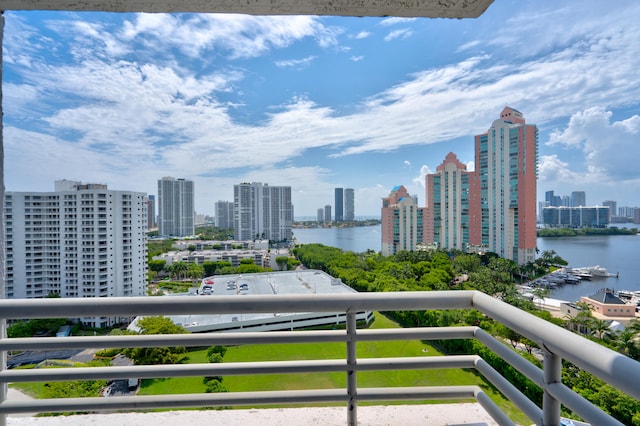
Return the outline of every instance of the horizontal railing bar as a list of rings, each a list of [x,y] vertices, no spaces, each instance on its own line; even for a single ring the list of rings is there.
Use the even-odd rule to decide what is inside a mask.
[[[344,389],[324,389],[322,390],[312,390],[212,393],[145,396],[119,396],[86,398],[40,399],[25,401],[6,401],[0,404],[0,414],[43,412],[134,410],[164,408],[184,408],[214,406],[260,405],[325,403],[346,402],[348,396]],[[475,386],[452,386],[447,387],[383,388],[358,388],[358,398],[364,398],[369,401],[400,400],[475,399]]]
[[[289,343],[346,342],[347,336],[345,330],[322,330],[320,331],[295,331],[249,332],[155,335],[80,336],[74,337],[19,338],[5,339],[0,339],[0,350],[12,351],[17,350],[43,350],[89,348],[118,348],[141,347],[174,346],[202,346],[258,344]],[[474,337],[474,332],[477,327],[454,327],[444,328],[425,327],[409,329],[400,328],[390,329],[357,330],[358,341],[413,340],[466,339]]]
[[[482,358],[478,358],[475,367],[481,375],[491,382],[496,388],[512,402],[528,417],[536,424],[540,425],[544,424],[543,420],[542,409],[530,400],[518,389],[505,378],[501,375]]]
[[[555,383],[547,385],[546,389],[553,397],[561,401],[565,406],[578,415],[587,422],[593,425],[623,426],[623,424],[611,416],[600,409],[588,400],[584,398],[562,383]]]
[[[540,387],[544,387],[544,374],[543,370],[533,364],[482,329],[478,328],[475,334],[476,338],[482,343],[503,359],[507,360],[509,364]]]
[[[150,365],[107,367],[63,368],[16,370],[7,370],[0,372],[0,382],[30,382],[104,379],[108,380],[137,378],[141,379],[177,377],[238,375],[311,373],[336,372],[347,371],[348,367],[345,359],[327,360],[275,361],[258,362],[158,365]],[[473,368],[478,357],[474,355],[460,355],[443,357],[416,357],[370,358],[360,359],[355,367],[357,371],[404,370],[411,369],[434,369]]]
[[[258,313],[344,312],[414,310],[443,309],[471,309],[474,291],[431,291],[425,292],[323,294],[287,295],[248,295],[241,297],[232,296],[192,297],[165,296],[161,297],[128,297],[37,299],[0,299],[0,318],[15,319],[96,317],[101,316],[192,315]]]
[[[475,292],[473,296],[473,307],[534,342],[541,348],[558,355],[579,367],[592,373],[599,378],[636,399],[640,400],[640,363],[634,360],[587,339],[510,305],[499,301],[481,292]]]

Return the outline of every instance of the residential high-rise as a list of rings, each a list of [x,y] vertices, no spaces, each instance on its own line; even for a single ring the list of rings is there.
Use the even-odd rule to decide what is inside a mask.
[[[500,118],[494,121],[488,132],[475,137],[475,161],[479,190],[478,202],[471,205],[471,228],[480,230],[479,234],[470,233],[470,244],[480,244],[504,258],[513,260],[520,264],[535,260],[536,238],[536,195],[538,131],[535,125],[527,125],[521,112],[507,106],[500,114]]]
[[[573,191],[571,194],[571,202],[570,206],[573,207],[587,206],[586,201],[586,193],[583,191]]]
[[[354,204],[355,200],[354,193],[354,188],[345,188],[344,191],[344,221],[355,221],[355,211]]]
[[[158,181],[159,236],[183,237],[194,235],[195,231],[194,186],[193,181],[182,179],[176,179],[172,177],[164,177]]]
[[[580,207],[545,207],[543,210],[543,222],[545,226],[550,227],[582,228],[583,227],[606,227],[609,222],[609,208],[604,206],[598,207],[578,206]]]
[[[343,188],[335,188],[335,222],[342,222],[344,219],[344,193]]]
[[[604,206],[609,207],[609,214],[608,221],[611,222],[611,217],[616,215],[617,213],[617,202],[612,200],[606,200],[601,204]]]
[[[436,173],[426,175],[426,193],[428,217],[428,224],[425,228],[425,241],[435,243],[438,247],[453,248],[464,250],[469,243],[469,228],[471,188],[475,174],[466,170],[467,166],[459,161],[454,153],[449,153],[441,165],[437,167]]]
[[[148,229],[155,228],[156,224],[155,209],[155,195],[148,194],[147,211],[147,227]]]
[[[293,219],[293,207],[291,201],[291,186],[272,186],[255,182],[253,183],[242,183],[234,186],[234,239],[242,241],[260,239],[267,239],[271,241],[290,241],[292,237],[291,227]]]
[[[381,217],[382,221],[381,231],[382,235],[382,248],[381,252],[383,256],[388,256],[396,253],[402,250],[413,251],[417,249],[418,245],[424,242],[423,234],[424,218],[425,209],[417,206],[413,197],[409,194],[404,186],[400,185],[393,188],[388,197],[382,199]]]
[[[61,180],[55,182],[55,192],[5,192],[5,217],[7,265],[6,274],[6,298],[42,298],[52,294],[59,294],[62,298],[82,297],[143,296],[145,290],[147,266],[147,195],[139,192],[109,190],[105,184],[85,184],[75,181]],[[115,323],[117,318],[82,318],[83,323],[97,327],[105,327]]]
[[[324,209],[322,208],[318,208],[317,211],[317,222],[322,223],[320,222],[324,222]]]
[[[219,201],[215,203],[215,226],[219,228],[230,229],[234,229],[234,203],[229,201]]]
[[[557,207],[562,205],[562,200],[560,196],[558,196],[554,195],[554,191],[552,190],[550,191],[546,191],[545,194],[545,200],[548,204],[548,206],[552,206]]]
[[[325,222],[330,222],[332,217],[332,212],[331,205],[325,205],[324,210],[324,218]]]
[[[425,215],[425,243],[447,248],[487,250],[522,264],[535,260],[536,238],[536,191],[537,169],[537,145],[538,133],[535,125],[527,125],[521,113],[508,107],[502,111],[499,119],[495,120],[487,133],[475,137],[475,172],[466,172],[466,166],[459,161],[453,153],[449,153],[442,164],[437,168],[437,172],[426,176],[426,189],[427,207]],[[546,191],[546,204],[551,202],[558,203],[560,199],[551,191]]]

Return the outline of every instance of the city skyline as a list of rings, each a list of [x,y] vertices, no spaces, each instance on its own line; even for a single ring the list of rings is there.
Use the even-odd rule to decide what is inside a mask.
[[[635,77],[640,61],[639,3],[623,0],[615,9],[596,1],[576,4],[525,1],[516,3],[496,2],[478,19],[451,20],[382,18],[276,17],[234,15],[69,13],[65,12],[5,12],[3,80],[4,102],[5,185],[8,191],[48,191],[51,181],[62,177],[107,184],[111,188],[154,194],[157,176],[182,176],[195,182],[196,212],[213,215],[215,201],[232,199],[233,183],[260,181],[292,186],[292,200],[298,217],[313,217],[338,186],[354,188],[357,217],[380,215],[380,201],[395,185],[404,184],[410,194],[424,194],[425,177],[450,150],[473,171],[473,135],[485,132],[496,111],[508,105],[521,111],[540,129],[538,202],[552,189],[563,195],[588,188],[589,205],[615,199],[620,207],[639,205],[640,172],[633,161],[640,153],[640,88]]]

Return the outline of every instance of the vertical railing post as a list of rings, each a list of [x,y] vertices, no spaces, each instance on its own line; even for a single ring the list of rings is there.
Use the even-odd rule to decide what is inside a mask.
[[[561,382],[562,366],[562,360],[560,356],[550,352],[545,347],[544,352],[544,381],[545,387],[543,390],[543,426],[559,426],[560,421],[561,403],[549,394],[546,388],[548,385]]]
[[[347,385],[348,403],[347,424],[350,426],[357,426],[357,386],[356,365],[357,361],[356,346],[356,331],[357,325],[355,312],[346,312],[346,331],[348,339],[346,344],[347,360]]]
[[[3,43],[4,25],[4,11],[0,11],[0,299],[6,298],[5,265],[4,223],[4,200],[5,196],[4,177],[4,160],[3,137],[3,114],[2,103],[3,99],[2,88],[2,72],[3,52],[2,47]],[[0,403],[6,402],[8,390],[7,383],[0,381]],[[4,371],[7,367],[7,356],[6,351],[0,351],[0,372]],[[0,318],[0,339],[6,339],[6,318]],[[0,414],[0,426],[6,426],[6,414]]]
[[[0,404],[6,401],[8,397],[8,385],[5,381],[0,381]],[[0,373],[7,369],[7,351],[0,351]],[[0,318],[0,341],[1,341],[7,338],[6,327],[6,318]],[[6,419],[7,415],[2,413],[0,416],[0,426],[6,426]]]

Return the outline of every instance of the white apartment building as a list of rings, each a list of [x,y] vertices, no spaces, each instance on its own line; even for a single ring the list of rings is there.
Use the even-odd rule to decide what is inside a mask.
[[[293,207],[291,201],[291,186],[271,186],[257,182],[234,185],[234,239],[242,241],[260,239],[267,239],[273,241],[290,241],[292,237],[291,225],[293,220]]]
[[[215,226],[221,228],[229,229],[233,229],[233,221],[234,203],[229,201],[217,201],[215,204]]]
[[[62,297],[91,297],[140,296],[144,295],[147,267],[147,198],[145,193],[108,190],[105,184],[85,184],[75,181],[61,180],[55,182],[55,192],[5,192],[6,298],[42,298],[52,294],[58,294]],[[82,318],[83,322],[91,326],[102,327],[114,324],[118,318]]]
[[[344,188],[344,221],[354,221],[355,217],[354,198],[354,188]]]
[[[195,229],[194,182],[180,178],[164,177],[158,181],[158,208],[159,216],[158,220],[159,236],[176,237],[194,236]]]

